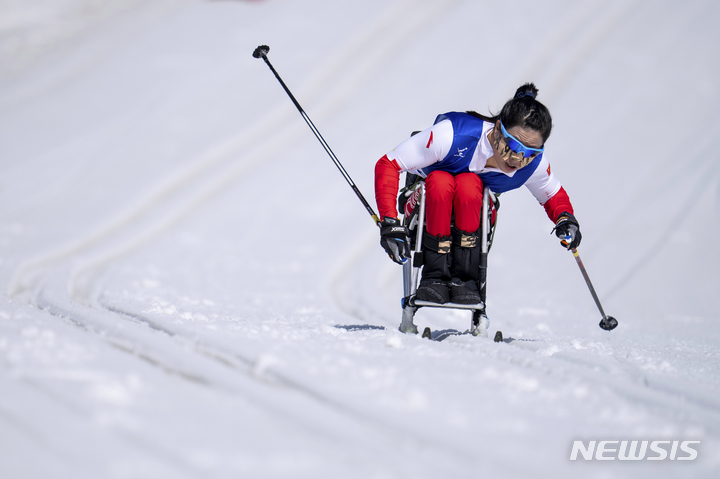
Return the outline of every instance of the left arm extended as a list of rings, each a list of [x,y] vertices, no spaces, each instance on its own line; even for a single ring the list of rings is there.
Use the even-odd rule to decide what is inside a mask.
[[[568,249],[575,249],[580,243],[582,236],[579,230],[579,225],[575,217],[573,208],[567,193],[551,170],[548,159],[544,158],[541,164],[526,183],[527,187],[543,206],[548,216],[555,225],[554,231],[561,240],[561,244]]]

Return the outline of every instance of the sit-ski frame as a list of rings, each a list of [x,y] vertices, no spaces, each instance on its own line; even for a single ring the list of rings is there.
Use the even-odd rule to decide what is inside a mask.
[[[489,324],[486,313],[486,294],[487,260],[489,247],[492,240],[491,229],[491,211],[497,200],[494,194],[487,186],[483,190],[483,205],[481,223],[481,250],[479,279],[478,283],[481,302],[476,304],[445,303],[441,304],[416,299],[416,293],[420,272],[423,262],[422,257],[422,241],[424,229],[426,201],[425,196],[425,181],[420,181],[411,188],[415,191],[419,190],[419,198],[417,198],[417,210],[404,218],[404,223],[410,231],[415,230],[415,247],[409,260],[403,264],[403,285],[404,291],[402,321],[399,328],[400,332],[417,334],[418,330],[414,322],[414,316],[419,308],[424,307],[471,310],[473,312],[471,326],[469,332],[474,335],[487,336],[487,328]]]

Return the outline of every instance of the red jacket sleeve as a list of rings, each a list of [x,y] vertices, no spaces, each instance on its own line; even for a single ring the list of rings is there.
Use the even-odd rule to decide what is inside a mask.
[[[569,197],[563,187],[561,187],[556,194],[551,197],[544,205],[545,210],[549,218],[555,223],[556,223],[561,213],[566,212],[574,215],[574,211],[571,203]]]
[[[398,218],[398,214],[396,206],[400,173],[401,169],[395,160],[390,161],[385,154],[376,164],[375,169],[375,196],[379,212],[379,216],[381,220],[385,217]]]

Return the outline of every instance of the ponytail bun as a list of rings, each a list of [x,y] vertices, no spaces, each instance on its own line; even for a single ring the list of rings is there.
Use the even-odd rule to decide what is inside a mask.
[[[552,128],[552,118],[546,106],[536,100],[538,90],[533,83],[526,83],[517,89],[513,98],[507,101],[500,112],[499,117],[506,129],[518,126],[531,129],[540,133],[543,139],[543,144],[549,138]]]
[[[538,90],[533,83],[526,83],[517,89],[515,94],[514,99],[520,99],[524,98],[529,97],[534,99],[537,98]]]

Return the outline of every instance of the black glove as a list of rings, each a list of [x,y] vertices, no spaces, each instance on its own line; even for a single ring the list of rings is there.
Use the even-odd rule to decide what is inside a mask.
[[[398,219],[388,217],[384,217],[380,225],[380,234],[381,236],[380,243],[393,261],[400,264],[405,263],[410,254],[408,242],[408,231],[406,227],[400,224]]]
[[[563,212],[558,219],[555,227],[553,230],[557,237],[561,239],[561,245],[569,250],[577,248],[581,241],[582,236],[579,229],[579,224],[576,219],[571,213]]]

